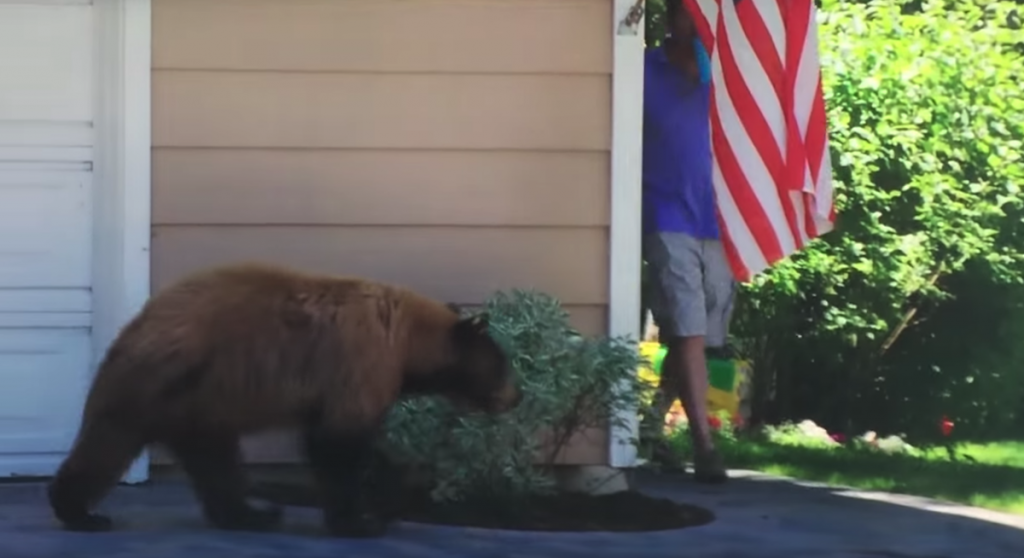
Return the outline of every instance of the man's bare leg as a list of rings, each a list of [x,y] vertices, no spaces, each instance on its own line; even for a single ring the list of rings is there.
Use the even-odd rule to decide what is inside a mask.
[[[662,232],[646,238],[644,247],[650,275],[651,308],[658,316],[660,337],[668,348],[662,367],[661,391],[653,409],[662,421],[675,397],[679,396],[687,416],[693,441],[695,478],[702,482],[720,482],[726,479],[724,467],[714,445],[707,416],[708,374],[705,353],[705,338],[713,343],[724,343],[718,316],[724,314],[731,299],[731,273],[720,245],[694,238],[684,233]]]
[[[668,351],[664,360],[662,374],[669,379],[666,388],[677,390],[676,394],[680,399],[687,416],[692,440],[695,450],[702,451],[712,450],[714,446],[707,420],[706,394],[708,389],[707,375],[699,373],[706,368],[703,343],[703,337],[676,337],[668,340]]]
[[[707,420],[708,414],[706,399],[709,387],[703,336],[673,337],[668,342],[668,351],[662,366],[663,387],[672,401],[670,388],[676,388],[687,417],[694,453],[694,470],[696,479],[700,482],[717,483],[725,481],[727,477],[720,457],[714,445],[709,424]]]

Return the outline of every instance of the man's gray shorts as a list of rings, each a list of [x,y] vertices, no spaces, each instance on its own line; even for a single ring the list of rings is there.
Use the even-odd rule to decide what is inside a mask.
[[[645,236],[643,243],[644,258],[647,262],[650,304],[652,314],[664,340],[667,335],[684,337],[704,336],[707,347],[723,347],[726,342],[735,293],[735,281],[720,240],[701,240],[684,233],[662,232]]]

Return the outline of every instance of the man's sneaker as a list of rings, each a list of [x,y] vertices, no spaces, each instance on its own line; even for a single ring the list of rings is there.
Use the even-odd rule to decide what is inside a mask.
[[[694,459],[694,478],[697,482],[707,484],[720,484],[728,481],[728,476],[721,455],[715,450],[704,452],[696,452]]]

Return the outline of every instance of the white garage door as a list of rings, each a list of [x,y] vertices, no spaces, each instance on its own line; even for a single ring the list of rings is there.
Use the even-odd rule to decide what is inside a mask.
[[[0,476],[52,474],[73,441],[91,371],[93,215],[92,173],[94,138],[94,74],[93,7],[86,1],[25,0],[21,2],[0,1]]]

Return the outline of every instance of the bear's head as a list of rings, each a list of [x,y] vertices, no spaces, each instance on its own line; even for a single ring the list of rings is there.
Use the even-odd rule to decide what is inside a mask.
[[[456,306],[449,304],[448,309],[456,314],[456,319],[444,318],[445,331],[439,332],[444,337],[443,348],[426,359],[413,362],[420,369],[405,376],[402,389],[404,394],[439,395],[446,398],[458,407],[466,410],[497,414],[511,410],[519,404],[522,394],[515,381],[510,358],[490,334],[487,314],[483,314],[467,317],[458,317],[460,311]]]
[[[522,392],[516,384],[510,358],[501,346],[494,340],[489,331],[488,315],[485,313],[462,318],[451,328],[451,339],[454,350],[454,361],[448,372],[451,379],[450,388],[446,393],[457,405],[491,413],[502,413],[515,408],[522,400]]]

